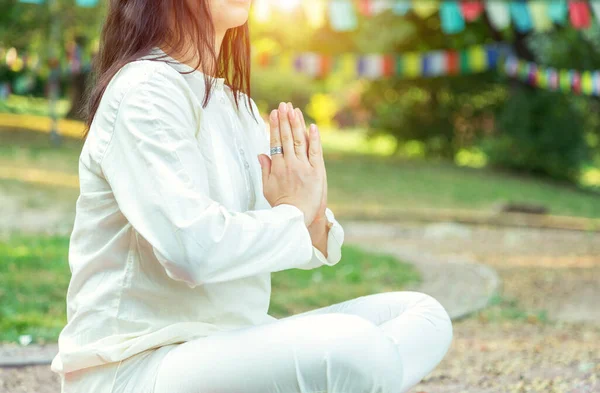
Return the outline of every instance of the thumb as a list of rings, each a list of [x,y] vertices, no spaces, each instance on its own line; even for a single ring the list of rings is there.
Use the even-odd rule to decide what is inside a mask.
[[[270,173],[271,165],[271,161],[269,157],[264,154],[260,154],[259,153],[258,158],[261,168],[263,184],[266,184],[268,177]]]

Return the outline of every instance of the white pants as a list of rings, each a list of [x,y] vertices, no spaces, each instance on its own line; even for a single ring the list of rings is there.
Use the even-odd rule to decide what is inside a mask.
[[[403,393],[415,385],[443,359],[452,341],[452,324],[444,308],[433,297],[417,292],[399,291],[367,295],[329,306],[290,316],[269,324],[219,333],[180,344],[166,355],[156,375],[155,393],[394,393]]]

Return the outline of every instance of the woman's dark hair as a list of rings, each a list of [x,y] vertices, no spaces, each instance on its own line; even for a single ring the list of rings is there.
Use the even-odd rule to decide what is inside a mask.
[[[108,13],[102,28],[99,51],[93,62],[93,82],[88,86],[87,101],[84,109],[85,128],[82,139],[86,139],[94,117],[106,87],[119,69],[128,63],[148,54],[153,47],[159,46],[180,53],[185,53],[185,46],[193,42],[198,52],[198,64],[194,68],[204,70],[206,91],[202,105],[206,107],[212,88],[209,75],[225,78],[225,83],[233,90],[235,103],[239,110],[238,92],[246,93],[248,108],[251,108],[250,95],[250,47],[248,23],[229,29],[224,36],[219,55],[217,59],[214,43],[215,32],[210,12],[208,0],[194,0],[193,5],[187,0],[111,0],[108,7]],[[161,57],[151,59],[161,61]]]

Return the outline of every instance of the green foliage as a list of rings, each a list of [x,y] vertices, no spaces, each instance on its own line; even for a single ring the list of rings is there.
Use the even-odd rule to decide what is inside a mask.
[[[450,160],[463,148],[471,147],[485,128],[485,120],[506,97],[505,87],[499,82],[495,71],[482,74],[428,78],[406,79],[398,75],[372,82],[363,95],[363,105],[371,111],[370,124],[373,134],[387,133],[394,136],[399,142],[416,141],[422,142],[425,154],[430,157],[442,157]],[[459,34],[449,35],[442,32],[437,14],[425,19],[411,15],[400,17],[385,13],[377,17],[364,22],[363,30],[358,33],[356,39],[361,52],[402,53],[416,51],[420,52],[443,49],[463,49],[471,45],[491,43],[492,39],[486,26],[481,20],[470,24],[468,29]],[[383,30],[379,27],[383,24],[391,28]],[[401,17],[402,23],[397,22]]]
[[[0,113],[9,113],[40,116],[50,116],[50,106],[47,98],[28,96],[22,96],[11,94],[6,100],[0,100]],[[59,117],[63,117],[70,105],[69,99],[60,99],[57,103],[57,110]],[[9,141],[6,146],[10,146],[13,141]]]
[[[506,95],[506,89],[494,81],[495,77],[491,72],[487,74],[448,78],[436,78],[406,81],[402,80],[374,82],[364,96],[364,103],[372,109],[371,125],[373,134],[387,133],[394,136],[399,142],[416,141],[423,142],[425,155],[429,157],[442,157],[450,160],[463,148],[471,147],[486,128],[486,120],[504,100]]]
[[[503,168],[575,182],[578,178],[581,165],[590,158],[589,150],[585,138],[582,116],[573,106],[571,101],[563,94],[531,89],[519,86],[511,93],[511,99],[506,102],[499,114],[499,132],[496,136],[485,141],[483,145],[491,164]]]
[[[280,102],[292,102],[295,107],[299,107],[305,113],[305,109],[312,97],[317,91],[317,84],[308,75],[300,75],[292,71],[275,70],[268,68],[260,68],[258,67],[253,69],[251,79],[251,94],[260,110],[264,113],[273,109],[277,108]]]
[[[273,273],[272,278],[273,291],[270,312],[279,317],[283,317],[340,302],[361,296],[376,293],[401,290],[408,284],[413,284],[420,281],[420,276],[416,269],[410,265],[399,261],[392,256],[365,252],[356,246],[343,245],[343,259],[334,267],[326,266],[310,270],[294,269]]]

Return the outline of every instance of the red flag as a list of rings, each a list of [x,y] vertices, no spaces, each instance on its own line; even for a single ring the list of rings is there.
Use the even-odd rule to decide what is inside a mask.
[[[585,29],[589,27],[591,22],[591,16],[589,7],[586,1],[580,0],[571,0],[569,3],[569,13],[571,22],[574,28],[579,29]]]
[[[483,2],[478,1],[474,0],[463,0],[461,4],[461,8],[463,16],[466,21],[472,21],[477,19],[484,10],[484,6]]]
[[[372,14],[371,5],[371,0],[360,0],[359,4],[359,12],[363,15],[364,15],[368,16]]]
[[[460,67],[460,59],[459,55],[457,51],[456,51],[451,50],[446,52],[446,66],[447,74],[450,75],[454,75],[459,73]]]
[[[332,59],[330,55],[322,55],[320,56],[319,69],[319,75],[322,76],[326,76],[330,71],[332,67]]]
[[[573,90],[576,94],[580,94],[581,92],[581,75],[578,73],[580,72],[574,71],[572,75],[572,84]]]
[[[260,52],[258,58],[258,62],[260,66],[264,67],[269,65],[269,53],[265,52]]]
[[[394,74],[395,72],[395,64],[394,57],[391,55],[384,55],[383,58],[383,75],[386,76],[390,76]]]

